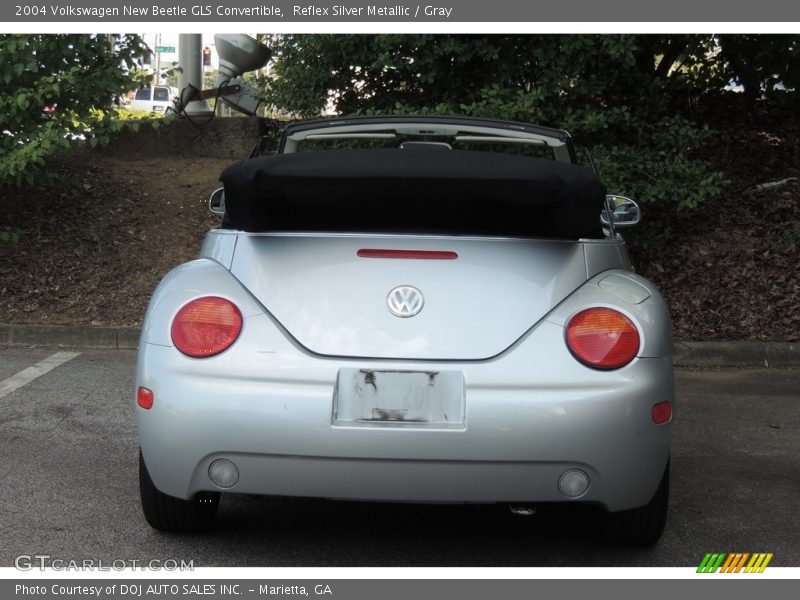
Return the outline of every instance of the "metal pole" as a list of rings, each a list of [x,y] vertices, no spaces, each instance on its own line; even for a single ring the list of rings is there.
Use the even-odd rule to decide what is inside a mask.
[[[159,49],[161,42],[161,34],[157,33],[155,39],[155,53],[154,58],[155,66],[154,64],[153,85],[154,87],[160,83],[160,53]]]
[[[190,84],[202,91],[203,87],[202,62],[202,34],[179,34],[179,66],[183,69],[179,76],[179,87],[181,91]],[[209,116],[213,114],[208,102],[204,100],[190,102],[185,109],[190,116]]]

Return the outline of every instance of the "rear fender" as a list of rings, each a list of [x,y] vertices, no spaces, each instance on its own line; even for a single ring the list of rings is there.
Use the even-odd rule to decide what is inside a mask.
[[[624,270],[613,269],[603,272],[590,279],[566,299],[546,317],[546,321],[565,328],[573,316],[580,311],[592,307],[606,307],[618,310],[630,318],[640,331],[641,341],[638,358],[657,357],[668,357],[672,355],[672,338],[671,323],[668,308],[662,296],[651,282],[644,278]]]
[[[265,313],[264,309],[236,279],[225,268],[215,261],[207,259],[198,259],[179,266],[166,275],[157,287],[150,301],[143,325],[140,343],[144,343],[165,346],[173,346],[170,333],[172,321],[180,308],[195,298],[211,295],[228,299],[238,307],[244,319]]]

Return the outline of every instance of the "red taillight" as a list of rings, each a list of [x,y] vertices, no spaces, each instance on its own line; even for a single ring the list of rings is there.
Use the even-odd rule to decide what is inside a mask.
[[[616,310],[599,307],[584,310],[575,315],[567,326],[566,338],[569,349],[578,360],[588,366],[599,369],[616,369],[628,364],[638,353],[640,340],[638,331],[630,319]]]
[[[137,392],[137,404],[142,408],[148,410],[152,408],[154,400],[154,395],[152,391],[147,388],[139,386]]]
[[[219,297],[203,297],[192,301],[182,307],[174,318],[171,329],[172,340],[179,351],[191,357],[202,358],[216,355],[230,347],[240,334],[242,327],[241,311],[231,302]]]
[[[666,402],[661,402],[654,405],[651,410],[651,415],[652,419],[655,424],[661,424],[668,423],[672,417],[672,407],[670,402],[664,401]]]

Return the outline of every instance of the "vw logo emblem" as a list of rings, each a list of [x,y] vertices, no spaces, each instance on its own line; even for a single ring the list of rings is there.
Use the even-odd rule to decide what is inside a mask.
[[[387,297],[387,306],[390,312],[398,317],[405,318],[415,316],[422,310],[424,303],[424,298],[420,290],[412,286],[403,285],[395,288],[390,291]]]

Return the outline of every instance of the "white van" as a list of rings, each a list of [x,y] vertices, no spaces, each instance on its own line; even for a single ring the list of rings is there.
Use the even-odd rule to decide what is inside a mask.
[[[174,87],[162,86],[153,86],[155,87],[139,88],[130,104],[130,108],[134,110],[142,110],[148,112],[166,112],[167,108],[174,109],[173,99],[179,95],[178,89]]]

